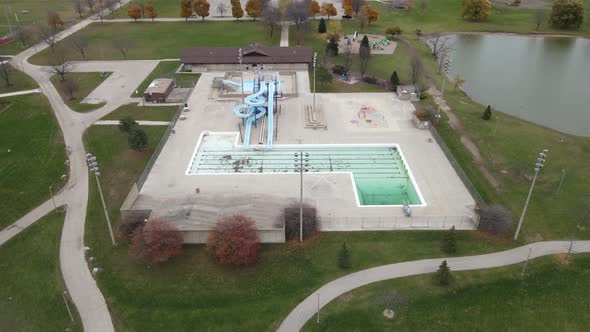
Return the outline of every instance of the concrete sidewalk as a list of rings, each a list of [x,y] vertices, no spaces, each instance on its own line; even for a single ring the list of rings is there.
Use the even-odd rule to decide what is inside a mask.
[[[136,120],[136,121],[139,125],[146,126],[168,126],[170,122],[166,121],[148,121]],[[116,125],[120,124],[118,120],[101,120],[94,122],[93,125]]]
[[[0,94],[0,98],[15,96],[30,94],[36,93],[40,93],[40,90],[38,89],[30,89],[32,90],[27,90],[12,92],[8,93]]]
[[[335,280],[323,286],[311,294],[292,311],[279,327],[278,331],[283,332],[299,331],[318,311],[318,293],[320,298],[319,307],[323,307],[339,296],[356,288],[376,282],[398,278],[436,272],[442,261],[446,259],[452,271],[460,271],[491,268],[511,265],[525,261],[530,254],[530,259],[548,255],[568,252],[570,241],[552,241],[550,242],[539,242],[501,252],[481,255],[449,258],[440,258],[420,260],[386,265],[356,272]],[[583,253],[590,252],[590,241],[575,241],[572,253]]]

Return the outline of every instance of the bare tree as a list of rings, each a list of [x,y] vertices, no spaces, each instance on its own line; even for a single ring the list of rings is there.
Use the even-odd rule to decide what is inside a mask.
[[[83,59],[87,59],[85,57],[89,44],[88,38],[83,35],[79,34],[74,34],[70,39],[70,43],[71,47],[77,51],[82,55]]]
[[[95,0],[86,0],[86,3],[89,9],[91,15],[94,12]]]
[[[30,40],[32,40],[34,36],[33,37],[33,32],[29,27],[21,25],[18,25],[15,30],[15,38],[24,46],[26,46]]]
[[[81,18],[84,11],[85,5],[83,2],[83,0],[73,0],[73,6],[75,11],[79,16]]]
[[[352,9],[356,16],[358,16],[359,13],[365,4],[365,1],[363,0],[353,0],[351,1]]]
[[[478,229],[487,232],[494,234],[507,233],[512,230],[512,217],[510,212],[505,208],[499,205],[490,205],[476,210],[479,216],[479,224]]]
[[[127,54],[130,47],[131,47],[131,43],[129,39],[125,36],[116,36],[113,40],[113,46],[118,49],[120,50],[126,60],[126,58]]]
[[[365,35],[362,40],[361,43],[359,50],[360,62],[361,77],[363,77],[367,70],[370,57],[370,47],[368,39],[369,38]]]
[[[275,30],[279,29],[281,22],[282,17],[279,9],[271,5],[263,8],[260,19],[266,27],[269,32],[271,39],[275,31]]]
[[[450,51],[452,46],[451,41],[449,37],[444,37],[439,33],[434,33],[428,42],[431,48],[431,55],[437,58],[442,54],[446,54]]]
[[[367,7],[365,6],[363,6],[358,14],[357,12],[356,14],[359,25],[360,31],[364,31],[365,27],[367,27],[368,23],[369,23],[368,16]]]
[[[288,20],[295,24],[297,30],[300,30],[303,25],[308,22],[309,16],[309,9],[311,0],[304,0],[300,1],[294,1],[288,6],[287,11],[287,16]]]
[[[228,8],[226,4],[222,2],[219,2],[216,7],[217,12],[218,12],[220,17],[223,17],[225,12],[226,12]]]
[[[419,7],[422,12],[426,12],[428,8],[429,4],[428,5],[428,0],[420,0],[419,5]]]
[[[70,62],[66,58],[64,52],[58,52],[54,53],[50,61],[50,65],[48,69],[50,73],[55,74],[60,76],[60,81],[64,82],[66,73],[71,72],[72,66]]]
[[[117,4],[117,0],[102,0],[104,3],[104,9],[105,7],[108,11],[108,13],[112,13],[114,11]]]
[[[76,98],[75,95],[79,90],[79,86],[78,85],[74,80],[70,78],[71,79],[65,79],[62,83],[61,82],[63,90],[68,94],[70,100],[74,100]]]
[[[535,16],[534,16],[536,28],[537,32],[542,24],[546,21],[547,17],[547,13],[546,10],[540,9],[539,9],[535,11]]]
[[[417,55],[415,55],[415,54],[411,56],[411,60],[410,64],[411,68],[411,74],[412,84],[415,85],[420,79],[422,72],[422,65]]]
[[[52,28],[48,26],[40,25],[38,27],[38,34],[41,39],[46,44],[51,48],[52,53],[55,53],[56,33],[56,31]]]
[[[14,70],[9,63],[2,58],[0,58],[0,78],[4,81],[6,89],[7,88],[14,84],[12,84],[11,79],[13,71]]]

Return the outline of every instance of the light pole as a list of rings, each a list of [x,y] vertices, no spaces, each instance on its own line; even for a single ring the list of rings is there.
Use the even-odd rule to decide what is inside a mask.
[[[303,243],[303,175],[304,169],[303,150],[298,153],[294,153],[296,169],[297,171],[297,166],[300,174],[300,196],[299,231],[299,241]],[[306,152],[306,157],[310,156]]]
[[[316,91],[316,72],[317,56],[317,52],[314,52],[313,57],[313,108],[312,110],[315,114],[315,109]]]
[[[500,117],[495,117],[496,122],[494,127],[493,136],[494,138],[495,136],[497,131],[499,120],[502,118]]]
[[[95,176],[95,177],[103,207],[105,217],[105,221],[106,221],[113,246],[117,244],[116,243],[113,232],[110,220],[103,194],[99,179],[100,173],[96,159],[96,157],[89,153],[85,156],[87,156],[87,162],[90,173],[91,171]]]
[[[539,155],[535,164],[535,168],[534,169],[535,173],[531,185],[520,219],[514,236],[514,241],[516,241],[518,237],[526,212],[529,203],[531,198],[535,183],[539,173],[543,166],[547,156],[548,149],[544,149]]]
[[[317,307],[318,305],[317,312],[317,317],[316,324],[319,324],[320,322],[320,295],[319,293],[315,293],[317,294]]]
[[[557,194],[559,194],[566,174],[566,170],[564,169],[561,170],[562,174],[559,185],[558,184]]]
[[[244,89],[243,70],[242,65],[243,59],[243,55],[242,48],[239,48],[238,53],[238,60],[240,65],[241,81],[241,89],[242,101],[242,105],[244,102]]]
[[[444,99],[444,92],[446,80],[446,78],[449,72],[451,64],[451,60],[449,58],[445,57],[443,65],[443,81],[441,89],[441,98],[438,104],[437,109],[437,113],[436,118],[437,116],[437,123],[440,118],[440,106]]]

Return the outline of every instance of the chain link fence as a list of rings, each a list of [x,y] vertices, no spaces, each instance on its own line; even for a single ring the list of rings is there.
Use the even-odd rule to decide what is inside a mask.
[[[476,220],[467,216],[414,216],[410,217],[398,216],[362,217],[336,216],[324,216],[319,218],[321,231],[343,231],[366,230],[388,230],[411,229],[445,230],[455,226],[456,229],[476,229]]]
[[[428,130],[429,129],[433,137],[440,147],[450,163],[465,186],[475,201],[478,206],[485,206],[485,201],[479,193],[454,156],[434,126],[429,126]]]

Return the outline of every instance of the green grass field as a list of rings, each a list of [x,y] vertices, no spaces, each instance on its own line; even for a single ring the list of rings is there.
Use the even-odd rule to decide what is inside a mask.
[[[64,101],[71,109],[77,112],[88,112],[104,106],[105,103],[93,104],[85,104],[81,103],[84,99],[106,79],[110,73],[106,73],[108,75],[102,78],[98,72],[85,73],[87,72],[72,72],[66,74],[66,80],[70,79],[77,83],[79,90],[74,93],[74,99],[70,99],[69,94],[65,91],[58,75],[51,76],[51,81],[54,85]]]
[[[95,249],[97,260],[104,262],[104,271],[98,279],[118,329],[127,331],[186,330],[217,330],[248,331],[273,330],[293,307],[313,290],[328,281],[347,273],[336,268],[336,253],[344,241],[351,247],[354,270],[362,269],[388,263],[442,255],[439,249],[442,232],[378,232],[324,233],[318,238],[303,246],[293,243],[277,245],[263,245],[260,261],[253,266],[241,269],[221,267],[207,255],[203,245],[185,246],[184,254],[170,263],[149,267],[132,261],[127,255],[127,246],[123,243],[113,249],[109,244],[108,233],[101,215],[101,208],[95,186],[91,184],[87,221],[86,244]],[[96,126],[88,130],[87,149],[101,161],[103,187],[112,219],[116,222],[119,218],[118,210],[133,182],[140,174],[151,152],[165,128],[145,127],[151,140],[148,153],[131,152],[127,147],[126,139],[116,127]],[[489,240],[472,232],[459,232],[460,255],[494,251],[512,246],[511,241]]]
[[[150,1],[153,5],[159,17],[180,17],[180,10],[179,1],[161,0],[153,0]],[[118,18],[129,18],[127,13],[128,9],[133,6],[140,5],[141,1],[133,0],[129,3],[113,13],[113,17]],[[216,9],[212,6],[210,9],[210,16],[217,16],[219,15]],[[224,14],[226,16],[231,16],[231,10],[226,10]],[[229,9],[229,2],[228,7]]]
[[[17,24],[15,14],[18,16],[18,21],[22,24],[30,24],[34,23],[43,24],[47,24],[47,13],[50,11],[54,11],[58,13],[64,22],[69,22],[79,17],[74,8],[72,1],[66,0],[4,0],[2,3],[2,15],[0,15],[0,24],[8,30],[9,23],[14,28]],[[86,7],[83,15],[87,15],[89,11]]]
[[[223,22],[190,22],[142,23],[94,23],[76,33],[87,37],[90,45],[86,60],[124,60],[122,53],[114,47],[112,41],[115,36],[126,36],[130,42],[130,46],[127,57],[129,59],[175,59],[180,57],[180,53],[183,48],[201,46],[244,46],[254,43],[260,43],[266,45],[278,45],[280,37],[277,33],[271,41],[260,22],[244,21],[237,22],[229,21]],[[68,38],[56,45],[56,52],[63,48],[69,55],[68,60],[82,60],[81,55],[68,47]],[[51,51],[47,49],[30,58],[30,62],[36,64],[48,64]]]
[[[177,86],[183,88],[190,88],[194,86],[200,77],[200,74],[174,74],[180,65],[180,61],[161,61],[156,67],[146,78],[139,86],[136,90],[138,93],[133,92],[132,97],[139,97],[143,96],[143,93],[148,86],[154,79],[161,78],[175,78]]]
[[[67,174],[65,149],[61,132],[46,98],[39,94],[2,98],[0,106],[0,228],[7,226],[50,197],[49,186],[56,192],[61,188],[64,182],[60,178],[63,174]]]
[[[306,325],[303,331],[527,331],[585,331],[590,324],[590,317],[585,313],[590,303],[590,290],[586,286],[590,281],[590,255],[575,255],[570,265],[562,265],[553,257],[537,259],[529,262],[525,279],[521,278],[522,264],[501,268],[464,272],[453,272],[451,286],[441,287],[435,284],[435,276],[431,274],[381,282],[359,288],[337,298],[321,310],[320,325],[312,318]],[[397,291],[404,300],[402,304],[394,307],[395,318],[390,320],[382,316],[386,306],[381,303],[384,292]]]
[[[64,217],[64,213],[51,213],[38,221],[32,226],[4,244],[0,249],[0,311],[0,325],[4,331],[63,331],[68,328],[72,331],[81,331],[81,325],[74,306],[68,296],[66,296],[74,316],[75,322],[71,322],[61,294],[66,290],[60,271],[59,260],[59,245]]]
[[[11,70],[11,74],[9,76],[11,85],[6,87],[6,83],[4,80],[0,81],[0,94],[24,90],[28,90],[37,88],[38,86],[34,80],[29,76],[20,71],[16,70]]]
[[[163,121],[171,121],[177,109],[177,106],[139,106],[135,103],[121,106],[101,119],[106,120],[119,120],[128,116],[136,120]]]

